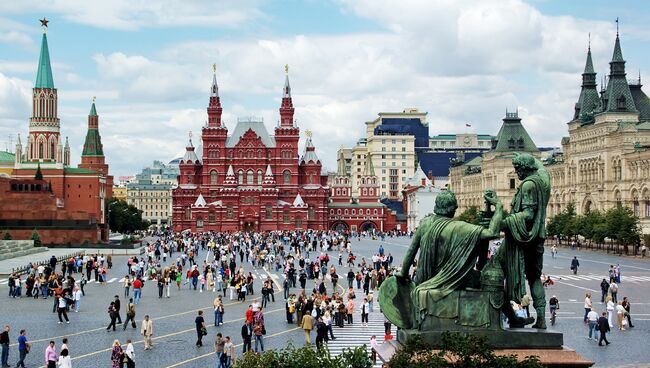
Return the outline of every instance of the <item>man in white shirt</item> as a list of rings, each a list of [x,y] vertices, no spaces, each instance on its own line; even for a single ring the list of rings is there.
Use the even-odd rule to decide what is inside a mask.
[[[258,302],[255,298],[251,304],[252,309],[253,313],[254,313],[258,312],[260,308],[260,304]]]
[[[592,339],[592,332],[594,340],[598,340],[598,331],[594,329],[596,325],[599,317],[598,313],[595,312],[594,308],[591,308],[590,312],[587,315],[588,322],[589,326],[589,330],[588,339]]]

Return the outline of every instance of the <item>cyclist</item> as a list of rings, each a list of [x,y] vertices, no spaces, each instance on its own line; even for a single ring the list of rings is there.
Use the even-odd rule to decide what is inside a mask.
[[[554,295],[550,298],[549,302],[550,312],[551,317],[550,317],[552,322],[553,322],[555,315],[556,310],[559,309],[559,301],[555,295]]]

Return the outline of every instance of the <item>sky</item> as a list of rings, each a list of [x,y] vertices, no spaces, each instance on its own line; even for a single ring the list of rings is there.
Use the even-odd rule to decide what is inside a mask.
[[[598,80],[608,73],[616,32],[616,17],[629,79],[650,70],[650,1],[452,0],[249,0],[227,1],[122,0],[102,1],[74,0],[0,1],[0,149],[13,151],[17,135],[26,136],[31,109],[31,92],[35,79],[42,32],[38,19],[45,17],[50,21],[47,34],[55,86],[58,90],[62,136],[69,136],[73,166],[79,162],[92,98],[96,96],[103,146],[113,176],[133,175],[156,160],[168,161],[182,154],[191,130],[196,141],[207,118],[206,110],[215,62],[225,124],[232,133],[238,117],[261,116],[270,133],[278,122],[284,75],[284,64],[288,64],[297,124],[302,133],[311,129],[318,154],[326,169],[336,169],[336,150],[340,145],[351,146],[366,133],[364,122],[374,120],[379,112],[401,111],[412,106],[428,113],[429,135],[470,132],[496,135],[506,111],[518,109],[522,122],[538,146],[559,146],[578,98],[589,38]]]

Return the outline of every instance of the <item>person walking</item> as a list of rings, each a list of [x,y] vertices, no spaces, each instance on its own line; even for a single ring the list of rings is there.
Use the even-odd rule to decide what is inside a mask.
[[[610,282],[609,291],[611,294],[612,299],[614,303],[617,303],[618,301],[617,299],[618,285],[615,280],[613,280]]]
[[[234,359],[234,345],[231,341],[230,336],[226,336],[225,339],[224,349],[224,353],[226,357],[224,368],[230,368],[231,364]]]
[[[130,289],[132,283],[129,275],[127,274],[124,279],[123,283],[124,291],[124,296],[125,298],[129,297],[129,293]]]
[[[56,352],[56,349],[55,342],[51,340],[45,350],[45,363],[47,367],[48,368],[57,368],[56,364],[58,360],[58,356]]]
[[[601,303],[605,303],[606,298],[610,287],[610,285],[605,278],[603,278],[600,285],[601,291]]]
[[[195,345],[198,347],[202,347],[203,346],[202,341],[203,336],[208,334],[207,333],[205,323],[202,310],[199,310],[198,313],[197,317],[195,319],[195,323],[197,335],[197,341]]]
[[[243,353],[247,353],[246,352],[251,350],[252,348],[252,335],[251,324],[247,321],[245,321],[241,329],[241,333],[243,349]]]
[[[126,342],[126,346],[124,350],[124,361],[126,364],[126,368],[135,368],[135,355],[133,345],[131,340],[127,338]]]
[[[141,327],[141,335],[143,336],[144,340],[144,350],[149,350],[153,347],[152,343],[153,327],[153,323],[149,315],[145,315]]]
[[[264,331],[264,327],[262,323],[258,320],[257,322],[256,320],[253,330],[253,334],[255,337],[255,351],[257,354],[258,350],[258,343],[260,348],[259,351],[264,352],[263,335]]]
[[[574,257],[571,262],[571,266],[570,268],[573,272],[574,275],[576,275],[578,271],[578,267],[580,266],[578,259],[577,261],[577,256],[574,256]]]
[[[333,327],[332,329],[333,321],[329,308],[325,312],[323,316],[323,321],[327,327],[327,330],[329,334],[329,338],[332,340],[336,339],[334,335],[333,334]]]
[[[603,341],[608,345],[610,344],[606,337],[606,333],[610,332],[610,326],[606,316],[608,314],[604,311],[601,316],[598,320],[597,327],[600,334],[598,345],[601,346]]]
[[[354,303],[352,299],[348,299],[346,306],[347,322],[347,324],[352,324],[353,322]]]
[[[10,366],[8,363],[9,350],[10,344],[10,338],[9,334],[11,330],[10,325],[6,325],[2,333],[0,333],[1,356],[0,363],[1,367],[5,368]]]
[[[70,324],[69,323],[69,321],[67,313],[67,307],[68,309],[66,298],[62,295],[60,295],[56,298],[58,298],[57,305],[57,310],[59,322],[58,321],[59,324],[63,323],[62,315],[65,319],[66,323]]]
[[[613,301],[611,296],[608,296],[606,300],[607,300],[606,307],[607,315],[609,323],[609,327],[612,328],[613,326],[613,314],[616,308],[616,306],[614,302]]]
[[[597,312],[595,312],[595,308],[592,308],[588,314],[587,318],[588,320],[589,333],[588,334],[588,339],[591,339],[593,333],[593,339],[597,341],[597,330],[595,330],[599,317]]]
[[[371,355],[371,359],[374,365],[375,363],[376,365],[377,351],[379,345],[377,342],[376,335],[372,335],[370,339]]]
[[[620,331],[624,331],[625,329],[625,324],[627,323],[624,318],[625,316],[625,310],[623,306],[621,301],[619,301],[616,306],[617,322],[618,327]]]
[[[123,330],[127,330],[126,329],[128,325],[129,321],[131,321],[132,326],[135,330],[136,326],[136,323],[134,317],[135,319],[136,311],[135,305],[133,302],[133,298],[130,298],[126,308],[126,318],[124,322]]]
[[[83,294],[83,292],[81,288],[77,288],[77,289],[73,291],[74,306],[75,312],[76,313],[78,313],[80,310],[80,305]]]
[[[362,326],[366,326],[368,325],[369,305],[367,298],[364,298],[364,300],[361,307],[361,320]]]
[[[114,305],[116,312],[117,323],[122,324],[122,320],[120,314],[121,302],[119,298],[119,295],[115,295],[114,298]]]
[[[591,295],[590,293],[586,293],[585,299],[584,302],[584,309],[585,311],[583,319],[585,324],[587,323],[587,315],[591,310],[593,306],[592,303],[591,299]]]
[[[316,327],[316,345],[319,350],[323,348],[323,343],[327,341],[327,334],[328,332],[326,324],[324,322],[322,317],[318,317]]]
[[[134,304],[138,305],[141,298],[141,291],[143,284],[139,276],[135,281],[134,280],[132,285],[133,289],[133,294]]]
[[[306,313],[302,316],[302,319],[300,327],[304,330],[305,340],[306,345],[311,345],[311,338],[310,333],[314,326],[313,319],[311,315],[312,314]]]
[[[114,340],[114,341],[112,345],[111,356],[112,368],[122,368],[123,356],[124,353],[120,344],[119,340]]]
[[[634,328],[634,326],[632,323],[630,313],[630,303],[627,297],[623,297],[622,305],[625,310],[625,316],[627,319],[628,325],[630,328]]]
[[[69,350],[66,348],[62,348],[56,364],[57,368],[72,368],[71,358],[69,354]]]
[[[110,318],[110,322],[106,329],[108,331],[112,328],[114,332],[116,329],[117,314],[115,308],[115,303],[111,302],[109,306],[107,311]]]
[[[26,334],[26,330],[22,329],[18,338],[19,359],[17,363],[16,367],[20,367],[25,368],[25,364],[24,361],[28,352],[30,351],[31,347],[31,343],[27,339]]]
[[[225,341],[223,338],[221,333],[217,333],[217,337],[214,346],[214,352],[216,353],[217,357],[217,368],[223,368],[225,365],[226,358],[227,358],[224,351],[225,349]]]

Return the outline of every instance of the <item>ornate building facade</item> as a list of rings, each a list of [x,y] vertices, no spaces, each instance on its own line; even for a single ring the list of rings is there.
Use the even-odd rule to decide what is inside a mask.
[[[310,134],[307,134],[304,154],[299,158],[298,147],[300,132],[294,121],[294,112],[288,75],[286,75],[280,110],[280,122],[274,131],[274,135],[269,134],[262,120],[253,118],[239,119],[231,135],[222,120],[222,108],[215,72],[207,110],[208,118],[207,124],[202,130],[202,159],[198,158],[190,136],[184,157],[180,161],[178,186],[172,190],[173,227],[176,232],[190,229],[194,231],[233,231],[238,230],[261,231],[284,229],[328,229],[327,207],[328,197],[327,176],[321,174],[322,165],[316,153]]]
[[[650,99],[642,90],[641,78],[628,82],[619,34],[617,33],[606,86],[598,91],[590,48],[588,49],[580,94],[574,110],[573,118],[568,123],[569,136],[562,139],[562,154],[557,155],[548,162],[547,169],[551,177],[552,191],[547,213],[552,216],[564,210],[569,203],[575,203],[577,214],[583,214],[591,209],[604,211],[618,204],[630,207],[639,218],[644,232],[650,234]]]
[[[105,200],[112,196],[113,177],[109,175],[109,168],[106,163],[99,131],[99,117],[93,100],[88,118],[88,128],[80,164],[75,168],[70,166],[70,148],[67,138],[63,141],[58,113],[58,105],[57,90],[54,85],[46,33],[47,20],[42,19],[43,35],[35,85],[32,96],[32,114],[29,120],[29,134],[24,148],[19,137],[15,152],[15,161],[12,173],[11,191],[21,189],[20,180],[33,181],[38,170],[42,175],[42,188],[46,187],[53,200],[64,215],[49,215],[57,211],[49,208],[47,213],[40,211],[12,211],[11,214],[4,213],[0,224],[0,228],[30,235],[34,229],[50,234],[57,233],[56,237],[42,239],[44,243],[57,242],[81,243],[85,241],[93,243],[108,239],[108,229],[105,219]],[[76,223],[85,220],[85,224],[91,224],[92,231],[88,231],[88,226],[84,226],[83,231],[76,231]],[[10,210],[6,208],[0,208],[0,212]],[[76,222],[69,222],[72,217]]]

